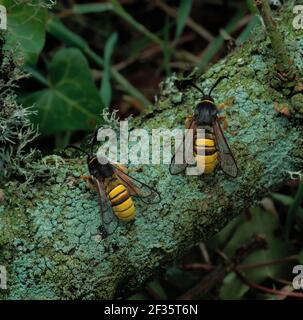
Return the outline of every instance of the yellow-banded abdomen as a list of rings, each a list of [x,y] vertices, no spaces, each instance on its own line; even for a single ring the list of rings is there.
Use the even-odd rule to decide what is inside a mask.
[[[195,139],[194,148],[194,152],[196,160],[196,165],[200,168],[203,173],[207,174],[212,173],[215,169],[218,163],[218,153],[214,136],[212,134],[208,134],[207,133],[206,138],[203,139],[199,138]]]
[[[114,184],[116,185],[109,184],[107,190],[107,194],[111,203],[112,208],[115,214],[120,220],[125,221],[130,221],[134,219],[135,217],[135,209],[133,201],[128,191],[124,185],[120,184]]]

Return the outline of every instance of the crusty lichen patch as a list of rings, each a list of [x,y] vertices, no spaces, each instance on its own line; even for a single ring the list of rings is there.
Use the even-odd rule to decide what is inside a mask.
[[[5,191],[6,202],[0,204],[0,263],[8,268],[8,291],[0,291],[0,297],[6,299],[34,299],[109,298],[121,295],[141,285],[155,272],[161,272],[161,268],[182,254],[198,241],[208,239],[243,209],[257,201],[272,189],[281,185],[287,176],[287,171],[302,169],[303,157],[302,127],[297,123],[278,114],[274,109],[274,102],[285,99],[280,93],[268,86],[267,72],[273,62],[267,40],[260,35],[211,68],[198,82],[206,91],[220,75],[228,74],[230,78],[220,84],[214,93],[214,97],[219,104],[234,96],[234,103],[222,111],[229,124],[226,135],[238,161],[240,173],[236,179],[229,179],[221,172],[206,177],[170,176],[167,165],[153,165],[130,166],[130,173],[158,189],[162,196],[161,204],[148,206],[136,201],[137,217],[133,223],[125,224],[121,223],[115,233],[106,239],[100,237],[97,230],[100,220],[96,194],[88,190],[84,182],[80,181],[79,176],[87,173],[85,159],[68,160],[64,163],[60,163],[52,176],[38,182],[30,188],[23,189],[16,181],[2,186]],[[134,119],[133,126],[141,126],[149,129],[181,127],[187,114],[191,112],[200,95],[190,88],[180,95],[168,79],[168,87],[148,116]],[[298,57],[303,48],[303,42],[298,39],[303,32],[292,29],[291,25],[284,24],[281,28],[291,44],[299,49],[291,51],[301,71],[303,61]]]

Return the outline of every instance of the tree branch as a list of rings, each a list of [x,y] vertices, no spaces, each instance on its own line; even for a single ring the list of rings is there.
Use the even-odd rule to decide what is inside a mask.
[[[234,103],[223,110],[229,124],[226,135],[235,154],[240,171],[237,179],[229,179],[219,170],[216,175],[202,177],[182,176],[171,176],[168,171],[168,165],[144,166],[131,167],[129,172],[147,183],[156,187],[163,197],[160,205],[146,206],[136,201],[137,217],[134,223],[122,224],[114,234],[103,240],[97,233],[100,221],[96,194],[88,190],[85,184],[79,180],[79,175],[88,173],[84,158],[67,160],[64,165],[59,164],[55,174],[47,179],[38,181],[30,189],[13,181],[0,185],[5,194],[5,201],[0,204],[0,264],[7,267],[8,291],[0,290],[0,298],[54,299],[109,298],[125,295],[139,288],[152,276],[200,241],[205,241],[221,229],[245,208],[254,204],[272,190],[282,185],[289,177],[288,171],[302,170],[303,156],[302,126],[293,119],[284,118],[274,110],[274,102],[288,103],[287,99],[268,85],[266,74],[275,62],[263,30],[259,28],[252,39],[213,67],[204,75],[198,78],[197,83],[205,89],[209,88],[221,75],[229,74],[229,80],[221,83],[213,94],[218,104],[233,97]],[[133,126],[148,128],[174,128],[181,125],[188,114],[192,112],[200,96],[193,90],[189,89],[180,94],[175,87],[172,78],[166,81],[157,104],[146,114],[133,120]],[[294,48],[290,53],[298,68],[302,71],[302,40],[303,30],[294,30],[289,20],[291,10],[281,13],[281,31]]]

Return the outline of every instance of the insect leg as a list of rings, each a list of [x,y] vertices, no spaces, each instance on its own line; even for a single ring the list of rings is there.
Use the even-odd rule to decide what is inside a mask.
[[[94,182],[93,183],[93,179],[92,176],[80,176],[81,179],[87,182],[87,184],[89,188],[89,189],[94,190],[96,189],[96,186]]]
[[[185,128],[188,129],[190,128],[193,118],[193,115],[190,115],[186,118],[185,123]]]
[[[221,116],[216,116],[218,117],[218,121],[223,124],[223,129],[226,131],[228,128],[228,123],[226,117],[227,116],[225,116],[219,115]]]

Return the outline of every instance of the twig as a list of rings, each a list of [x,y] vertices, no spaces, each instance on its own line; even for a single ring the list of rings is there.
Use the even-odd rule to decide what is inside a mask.
[[[237,270],[243,271],[244,270],[249,270],[257,268],[263,267],[280,264],[291,261],[295,261],[299,259],[297,255],[287,257],[283,258],[264,262],[247,264],[242,264],[237,266]],[[192,263],[190,264],[186,264],[182,265],[182,269],[187,270],[202,270],[211,271],[215,269],[215,266],[214,266],[210,264],[196,263]]]
[[[253,17],[253,15],[249,14],[245,16],[237,22],[237,30],[238,30],[244,27],[250,22]]]
[[[288,81],[294,80],[295,75],[296,71],[291,62],[291,60],[287,52],[286,45],[283,39],[281,34],[278,29],[275,21],[272,16],[271,11],[269,4],[267,0],[255,0],[255,4],[258,9],[263,20],[269,37],[270,38],[274,54],[276,59],[277,65],[277,71],[281,73],[283,77],[286,77]]]
[[[175,62],[170,62],[169,64],[171,68],[182,70],[187,70],[193,67],[196,64],[188,62],[174,61]]]
[[[290,285],[293,283],[290,281],[288,281],[284,279],[276,278],[269,276],[268,278],[272,280],[273,281],[280,283],[284,285]]]
[[[131,96],[127,95],[123,95],[123,100],[125,101],[134,107],[137,111],[142,112],[144,111],[144,109],[140,103],[139,103],[137,99],[135,99]]]
[[[149,46],[138,55],[133,56],[120,62],[113,66],[118,71],[120,71],[134,63],[140,60],[140,61],[149,59],[158,54],[162,54],[162,47],[157,44],[152,44],[154,45]],[[189,35],[185,35],[179,39],[177,45],[183,44],[194,39],[193,34],[187,34]],[[197,60],[195,56],[185,56],[182,54],[180,54],[176,56],[179,58],[183,57],[188,59],[189,61],[190,59],[190,63],[196,63]],[[187,51],[182,51],[183,53]]]
[[[303,293],[287,292],[289,291],[281,290],[277,290],[266,287],[263,286],[255,283],[250,282],[238,269],[235,269],[235,272],[241,281],[251,288],[268,294],[274,294],[278,296],[278,297],[282,295],[298,298],[303,299]]]
[[[153,55],[158,54],[162,52],[162,48],[158,45],[156,44],[152,46],[151,46],[144,50],[143,51],[140,55],[140,59],[147,59],[153,56]],[[194,39],[194,35],[192,34],[188,34],[183,36],[178,40],[177,45],[177,46],[185,43]]]
[[[273,265],[280,264],[291,261],[296,260],[298,260],[298,256],[296,255],[292,255],[294,256],[291,256],[279,259],[267,261],[266,262],[247,264],[240,265],[236,268],[239,270],[248,270],[263,267]]]
[[[222,282],[225,277],[227,272],[225,266],[221,266],[217,268],[212,272],[205,277],[195,286],[184,294],[179,297],[178,300],[192,300],[197,299],[201,296],[206,293],[211,289],[218,284]]]
[[[209,42],[213,41],[214,37],[210,32],[198,24],[193,20],[189,17],[187,20],[186,25],[189,27],[203,38]],[[154,4],[160,8],[167,14],[172,17],[177,18],[178,13],[176,9],[169,6],[165,3],[160,0],[155,0],[154,3]]]
[[[208,264],[196,263],[193,263],[189,264],[184,264],[180,267],[184,270],[198,270],[213,271],[215,268],[215,266]]]
[[[226,262],[226,264],[219,266],[215,270],[205,277],[194,287],[178,298],[184,300],[189,300],[196,299],[202,295],[207,292],[217,284],[222,282],[227,273],[236,268],[240,261],[244,259],[250,254],[258,249],[265,248],[267,244],[265,238],[259,235],[256,235],[246,244],[238,248],[232,258],[227,261],[225,256],[222,256]]]
[[[205,261],[209,264],[211,264],[211,262],[207,248],[204,242],[203,242],[199,244],[199,247],[201,251],[203,257]]]
[[[178,59],[183,60],[183,59],[191,63],[196,64],[198,63],[200,59],[193,54],[190,53],[190,52],[183,50],[179,50],[175,53],[175,57]]]

